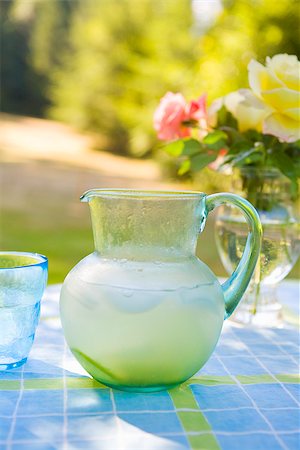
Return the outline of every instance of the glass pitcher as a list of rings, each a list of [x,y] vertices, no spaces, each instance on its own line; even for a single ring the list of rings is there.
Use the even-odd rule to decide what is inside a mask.
[[[261,227],[258,215],[249,202],[236,195],[225,193],[209,195],[196,192],[140,191],[117,189],[95,189],[87,192],[81,197],[82,201],[89,202],[95,245],[95,252],[81,260],[67,276],[62,287],[60,304],[61,318],[66,339],[74,355],[81,364],[95,379],[108,386],[128,391],[143,392],[168,389],[188,379],[202,367],[213,352],[219,337],[224,319],[231,315],[246,289],[255,267],[260,251]],[[249,234],[244,252],[237,268],[228,280],[222,285],[208,267],[195,256],[195,251],[198,235],[204,228],[207,214],[216,207],[225,203],[237,206],[245,215],[249,228]]]

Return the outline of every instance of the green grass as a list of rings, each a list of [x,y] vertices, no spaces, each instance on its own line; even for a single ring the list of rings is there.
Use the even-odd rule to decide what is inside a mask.
[[[88,209],[83,208],[76,220],[63,205],[59,208],[50,206],[45,210],[37,209],[36,213],[23,210],[16,211],[8,209],[2,210],[1,225],[1,244],[2,250],[12,250],[36,252],[46,255],[49,261],[49,284],[62,282],[67,274],[76,263],[93,251],[93,238]],[[217,276],[226,276],[226,273],[220,261],[215,242],[213,220],[210,218],[198,241],[197,254],[212,270]],[[300,260],[288,277],[295,278],[299,276]]]
[[[49,283],[61,283],[67,274],[78,261],[93,251],[93,239],[92,230],[89,219],[89,213],[87,209],[83,209],[83,215],[74,221],[68,215],[68,210],[59,210],[51,208],[45,212],[40,210],[35,213],[29,213],[25,211],[2,210],[1,226],[2,234],[1,250],[12,250],[36,252],[46,255],[49,261]],[[213,223],[209,222],[199,240],[198,247],[198,253],[202,260],[206,262],[217,275],[226,275],[219,260],[213,237]]]
[[[2,231],[6,241],[2,243],[2,250],[12,250],[36,252],[46,255],[49,261],[49,283],[61,283],[67,274],[76,263],[85,256],[93,251],[93,246],[92,233],[87,225],[73,227],[69,225],[55,226],[57,221],[54,217],[42,223],[34,220],[34,217],[28,217],[26,213],[22,212],[18,212],[4,211],[2,219]]]

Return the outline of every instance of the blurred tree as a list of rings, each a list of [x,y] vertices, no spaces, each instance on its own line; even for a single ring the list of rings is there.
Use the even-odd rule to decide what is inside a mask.
[[[99,134],[107,135],[106,148],[125,153],[141,154],[151,148],[155,139],[152,127],[152,116],[160,98],[169,90],[180,91],[188,98],[200,96],[203,91],[208,92],[210,100],[226,93],[248,85],[246,67],[251,58],[262,60],[267,56],[282,52],[300,55],[297,31],[299,24],[299,0],[223,0],[223,8],[213,9],[218,15],[213,24],[207,19],[211,0],[193,0],[193,6],[198,2],[197,13],[193,16],[191,5],[192,0],[16,0],[0,1],[1,63],[0,71],[2,96],[1,110],[23,114],[42,115],[47,110],[51,116],[74,124],[79,128],[95,130]]]
[[[252,57],[263,62],[266,56],[272,56],[277,53],[300,54],[300,43],[298,35],[300,17],[299,0],[282,0],[278,1],[270,0],[223,0],[223,10],[214,24],[201,39],[202,63],[199,69],[201,74],[201,87],[208,92],[211,99],[237,89],[248,86],[247,66]]]
[[[3,111],[24,114],[40,115],[45,102],[41,87],[42,81],[34,72],[28,63],[30,52],[28,41],[33,19],[30,8],[30,4],[23,4],[28,7],[23,9],[22,14],[17,15],[17,2],[10,0],[0,2],[0,38],[1,46],[0,50],[1,60],[0,68],[1,86],[1,110]]]
[[[152,115],[159,99],[168,90],[183,91],[188,95],[198,92],[197,80],[195,74],[199,59],[198,37],[194,35],[192,29],[193,21],[190,0],[182,0],[178,2],[167,0],[162,2],[150,0],[86,0],[80,2],[72,23],[70,35],[72,50],[64,53],[64,65],[53,73],[51,96],[54,105],[51,111],[51,116],[63,120],[69,121],[81,128],[87,128],[102,132],[108,137],[106,145],[111,150],[126,153],[141,154],[150,148],[153,142]]]
[[[31,63],[36,72],[44,77],[47,85],[53,69],[61,64],[61,57],[62,53],[66,53],[70,48],[69,43],[69,28],[73,10],[77,8],[79,0],[30,0],[35,2],[34,14],[35,18],[29,40],[31,51]],[[17,0],[22,2],[24,0]]]
[[[1,111],[41,116],[50,102],[47,94],[47,88],[51,71],[60,61],[61,50],[66,48],[68,37],[68,26],[72,11],[77,5],[77,0],[26,0],[8,0],[0,1],[1,39],[1,65],[0,69],[1,81]]]

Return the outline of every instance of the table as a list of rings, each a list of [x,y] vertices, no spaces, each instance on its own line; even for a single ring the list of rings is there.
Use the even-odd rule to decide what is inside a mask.
[[[296,327],[288,325],[280,329],[257,329],[238,326],[229,321],[225,322],[221,338],[213,355],[201,371],[183,385],[170,391],[150,394],[134,394],[109,389],[90,378],[75,360],[65,344],[58,315],[59,284],[47,288],[42,304],[42,313],[34,344],[28,361],[23,367],[0,374],[0,450],[51,450],[55,449],[72,450],[80,449],[107,450],[166,450],[195,449],[256,450],[299,449],[299,334]],[[293,322],[299,297],[299,285],[295,282],[283,282],[279,293]]]

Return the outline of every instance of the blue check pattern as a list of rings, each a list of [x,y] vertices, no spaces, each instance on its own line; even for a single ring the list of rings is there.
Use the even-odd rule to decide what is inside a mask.
[[[299,286],[294,282],[284,282],[279,293],[289,317],[293,317],[293,326],[287,323],[284,328],[264,329],[240,327],[228,321],[224,325],[221,339],[213,355],[200,372],[182,386],[169,391],[150,394],[134,394],[109,389],[90,378],[73,357],[65,343],[58,315],[59,285],[47,287],[42,304],[42,315],[33,347],[28,362],[18,369],[0,373],[0,450],[144,450],[202,449],[247,450],[289,450],[300,449],[299,431],[300,427],[299,354],[299,332],[295,325],[298,312]]]

